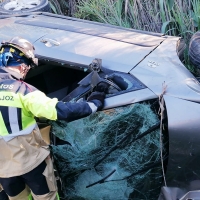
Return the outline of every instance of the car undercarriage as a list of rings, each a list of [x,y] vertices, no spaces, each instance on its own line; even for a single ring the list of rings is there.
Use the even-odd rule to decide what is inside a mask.
[[[30,71],[25,81],[42,91],[51,98],[57,98],[61,101],[72,102],[86,101],[88,96],[100,81],[105,81],[110,85],[107,93],[103,110],[85,118],[71,122],[61,121],[52,122],[44,119],[45,123],[51,126],[51,151],[62,183],[59,187],[61,199],[85,200],[110,199],[128,200],[147,199],[171,200],[178,199],[182,200],[199,198],[200,172],[198,164],[200,157],[199,121],[200,105],[200,84],[190,71],[181,62],[184,47],[180,45],[180,38],[159,34],[129,29],[46,13],[33,13],[15,16],[1,16],[0,31],[1,40],[7,40],[17,34],[30,40],[34,44],[39,62],[39,66]],[[117,77],[127,83],[124,85],[114,81],[113,77]],[[98,68],[95,64],[96,60],[100,63]]]

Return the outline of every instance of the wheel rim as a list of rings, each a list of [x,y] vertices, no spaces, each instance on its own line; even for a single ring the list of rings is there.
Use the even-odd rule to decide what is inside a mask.
[[[13,0],[9,2],[4,5],[4,9],[10,11],[15,11],[26,10],[31,9],[37,6],[41,3],[41,0]]]

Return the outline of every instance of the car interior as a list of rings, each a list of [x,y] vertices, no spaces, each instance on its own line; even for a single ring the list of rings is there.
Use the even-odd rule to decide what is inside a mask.
[[[131,75],[125,73],[114,71],[101,67],[101,70],[97,71],[89,66],[85,67],[85,68],[77,66],[67,64],[63,64],[63,65],[59,63],[42,60],[39,61],[39,66],[34,68],[29,71],[26,77],[25,81],[45,93],[48,97],[52,98],[56,97],[58,100],[67,101],[75,100],[75,97],[77,101],[81,96],[87,98],[87,96],[93,89],[97,84],[103,81],[107,82],[110,86],[107,92],[107,97],[116,95],[131,91],[142,89],[147,87],[137,79]],[[113,76],[118,77],[122,80],[123,78],[123,83],[114,79],[108,78]]]

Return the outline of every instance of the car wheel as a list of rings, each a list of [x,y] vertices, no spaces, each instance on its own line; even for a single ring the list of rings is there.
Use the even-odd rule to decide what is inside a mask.
[[[195,33],[192,37],[189,44],[189,57],[192,64],[199,70],[200,68],[200,56],[199,58],[200,52],[200,31],[199,31]]]
[[[177,53],[179,58],[183,63],[184,61],[184,52],[186,48],[186,44],[184,40],[182,39],[181,38],[178,42],[177,49]]]
[[[5,0],[4,2],[0,4],[0,13],[1,15],[14,14],[23,14],[23,13],[39,11],[46,12],[51,12],[51,9],[48,0]]]

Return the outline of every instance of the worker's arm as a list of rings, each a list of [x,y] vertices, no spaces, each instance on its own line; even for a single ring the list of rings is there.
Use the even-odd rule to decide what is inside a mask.
[[[63,119],[69,121],[75,120],[80,118],[88,116],[88,115],[97,111],[103,108],[104,99],[105,97],[105,93],[96,91],[97,92],[94,92],[88,97],[87,102],[76,103],[72,103],[66,102],[67,103],[62,102],[58,102],[56,106],[57,114],[58,119]]]
[[[67,102],[63,102],[59,101],[55,98],[52,99],[48,97],[43,93],[39,91],[35,91],[26,95],[22,98],[23,106],[27,113],[27,115],[32,115],[39,118],[42,117],[52,120],[63,120],[70,121],[78,119],[89,115],[97,110],[101,109],[103,107],[104,97],[105,99],[105,94],[101,92],[93,92],[90,97],[89,97],[87,102],[73,103]]]

